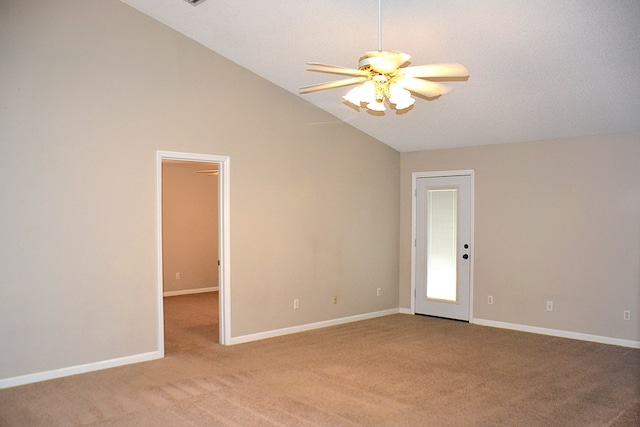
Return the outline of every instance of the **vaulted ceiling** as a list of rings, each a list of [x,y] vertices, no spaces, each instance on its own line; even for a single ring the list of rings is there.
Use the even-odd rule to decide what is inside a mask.
[[[454,90],[434,100],[418,99],[412,109],[402,114],[388,109],[383,117],[370,114],[364,109],[357,111],[342,100],[349,87],[300,95],[299,86],[339,79],[336,75],[308,72],[306,62],[312,61],[357,68],[359,58],[364,52],[378,49],[378,0],[287,0],[269,1],[207,0],[194,6],[183,0],[121,0],[126,3],[262,77],[291,92],[401,152],[420,150],[620,133],[640,132],[640,1],[636,0],[445,0],[382,0],[382,49],[401,51],[412,55],[411,65],[458,61],[468,67],[470,74],[468,81],[448,83]]]

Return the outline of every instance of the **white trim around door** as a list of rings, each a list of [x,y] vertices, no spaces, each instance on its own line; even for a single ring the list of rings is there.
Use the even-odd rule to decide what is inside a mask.
[[[164,151],[157,151],[156,162],[156,210],[157,284],[158,326],[158,347],[160,352],[164,357],[164,322],[163,299],[163,273],[162,250],[162,160],[190,161],[216,163],[219,169],[219,198],[218,202],[219,218],[219,255],[220,259],[219,280],[219,333],[220,345],[231,345],[231,319],[230,279],[230,157],[204,154]]]
[[[416,196],[417,192],[417,182],[419,178],[449,177],[456,176],[470,176],[471,185],[470,194],[471,198],[470,215],[470,247],[474,249],[474,170],[452,170],[446,171],[412,172],[412,223],[411,246],[411,309],[410,314],[416,314],[416,265],[417,213]],[[469,322],[472,322],[473,316],[473,289],[474,255],[470,257],[469,297]]]

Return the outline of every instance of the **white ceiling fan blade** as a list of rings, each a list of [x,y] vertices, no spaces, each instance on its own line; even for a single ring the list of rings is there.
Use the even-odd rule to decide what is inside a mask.
[[[425,80],[421,80],[416,78],[410,77],[406,77],[399,81],[399,82],[404,88],[410,91],[430,98],[439,96],[451,90],[451,88],[445,85]]]
[[[300,88],[301,93],[305,93],[335,88],[345,86],[361,83],[366,81],[366,77],[353,77],[355,78],[345,79],[329,82],[314,84],[301,87]]]
[[[423,78],[436,77],[469,77],[469,70],[464,65],[457,63],[440,63],[438,64],[434,64],[415,66],[407,67],[402,69],[403,74],[408,77],[419,77]]]
[[[308,62],[307,64],[315,68],[308,70],[311,71],[338,74],[348,75],[355,76],[367,76],[368,72],[357,69],[339,66],[314,62]]]

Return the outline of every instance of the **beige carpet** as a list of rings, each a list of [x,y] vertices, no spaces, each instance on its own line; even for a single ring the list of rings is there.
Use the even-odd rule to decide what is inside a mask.
[[[70,425],[131,426],[357,426],[640,426],[640,350],[510,331],[421,316],[395,315],[230,347],[217,345],[216,297],[215,293],[166,298],[166,357],[160,360],[0,390],[0,426],[65,426]]]

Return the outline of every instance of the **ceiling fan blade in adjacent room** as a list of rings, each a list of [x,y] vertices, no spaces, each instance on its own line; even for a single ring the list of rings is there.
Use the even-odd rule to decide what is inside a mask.
[[[315,68],[307,69],[310,71],[339,74],[355,76],[367,76],[368,72],[357,69],[339,66],[314,62],[308,62],[307,64]]]
[[[469,76],[469,71],[464,65],[457,63],[440,63],[438,64],[434,64],[414,66],[403,68],[401,70],[405,76],[410,77],[426,78],[433,77],[450,77],[463,78]]]
[[[355,78],[345,79],[329,82],[314,84],[301,87],[300,88],[301,93],[305,93],[335,88],[345,86],[361,83],[367,80],[365,77],[353,77]]]
[[[430,98],[436,97],[448,92],[452,89],[445,85],[425,80],[421,80],[416,78],[409,77],[405,77],[398,82],[406,89],[417,94]]]

